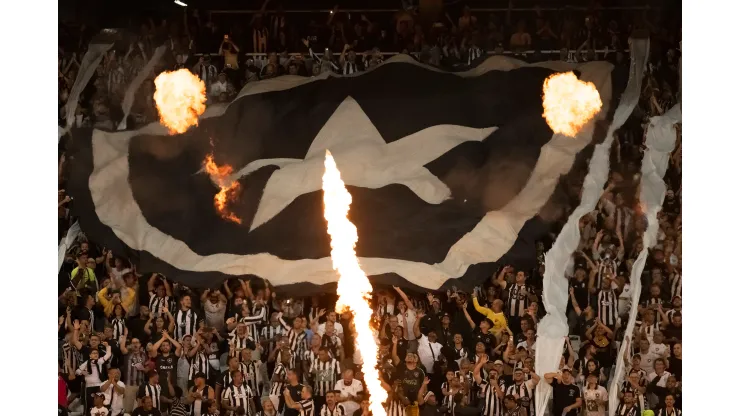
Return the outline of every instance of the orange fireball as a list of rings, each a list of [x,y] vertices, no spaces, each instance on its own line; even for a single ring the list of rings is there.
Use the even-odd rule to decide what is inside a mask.
[[[214,182],[219,185],[220,191],[214,197],[214,205],[222,218],[236,223],[241,225],[241,219],[228,209],[227,202],[234,200],[239,189],[239,183],[230,178],[233,168],[229,165],[218,166],[213,159],[213,155],[207,155],[203,164],[205,170]]]
[[[154,79],[155,87],[154,98],[160,119],[160,123],[169,129],[170,134],[183,133],[189,128],[198,124],[198,118],[205,111],[206,89],[203,81],[186,69],[181,69],[171,72],[165,71]]]
[[[553,74],[545,80],[543,88],[543,103],[544,111],[543,116],[554,133],[562,134],[566,136],[573,137],[601,110],[602,104],[599,93],[593,83],[580,81],[573,72]]]

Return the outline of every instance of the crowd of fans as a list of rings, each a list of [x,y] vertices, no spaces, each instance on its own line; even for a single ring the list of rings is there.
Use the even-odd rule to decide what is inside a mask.
[[[534,393],[539,383],[554,386],[550,415],[605,416],[608,390],[617,359],[626,362],[617,416],[633,416],[651,408],[659,415],[681,415],[681,134],[665,178],[669,188],[659,220],[658,244],[652,249],[643,273],[638,326],[626,339],[624,331],[630,306],[630,269],[641,249],[646,222],[639,199],[639,176],[647,118],[664,113],[675,103],[678,89],[678,39],[675,33],[648,25],[653,41],[649,73],[638,108],[617,135],[612,151],[610,178],[596,209],[581,219],[581,238],[570,283],[568,314],[570,332],[557,373],[535,374],[536,330],[545,312],[542,304],[543,244],[538,244],[539,267],[528,271],[505,266],[473,292],[407,293],[400,288],[376,288],[372,302],[380,345],[377,367],[390,398],[385,406],[390,416],[429,415],[533,416],[535,411]],[[151,416],[155,415],[366,416],[370,414],[350,313],[335,313],[332,295],[297,298],[280,297],[263,278],[230,279],[217,289],[204,290],[186,287],[159,274],[143,275],[127,260],[81,235],[70,249],[60,275],[59,320],[59,414]],[[125,86],[146,63],[161,36],[169,40],[172,50],[151,73],[150,82],[158,71],[185,67],[204,78],[212,101],[229,101],[245,83],[286,74],[309,76],[326,71],[348,74],[379,64],[385,51],[410,53],[423,62],[446,67],[473,64],[490,52],[536,50],[580,49],[576,54],[560,54],[554,59],[629,59],[619,53],[595,54],[602,47],[621,51],[631,28],[592,12],[580,26],[572,15],[556,24],[552,17],[536,12],[513,25],[511,17],[475,15],[466,9],[423,30],[413,11],[399,11],[388,28],[366,16],[345,16],[337,9],[323,22],[312,21],[305,27],[293,23],[292,16],[279,12],[253,15],[249,31],[220,28],[210,14],[187,13],[181,23],[167,22],[143,24],[137,41],[108,53],[77,108],[75,124],[112,128]],[[82,27],[60,47],[60,110],[64,106],[91,31]],[[153,84],[143,84],[132,113],[135,124],[157,119],[151,99]],[[59,167],[59,204],[60,236],[70,224],[69,197],[64,192],[64,154]],[[617,354],[621,340],[630,344],[624,357]],[[579,184],[575,182],[573,199],[577,205]],[[219,57],[197,54],[218,51]],[[526,29],[535,20],[537,30]],[[525,59],[543,59],[530,53]],[[266,54],[260,58],[243,52]]]
[[[536,9],[527,12],[475,13],[465,6],[443,10],[431,17],[413,8],[402,9],[395,13],[346,13],[336,6],[330,14],[285,13],[281,6],[265,0],[261,12],[250,16],[211,13],[183,8],[179,14],[160,19],[149,18],[123,31],[127,33],[106,55],[76,108],[75,125],[110,128],[124,116],[120,108],[127,86],[145,66],[159,45],[168,45],[168,52],[154,66],[136,95],[128,126],[142,124],[156,119],[156,110],[152,98],[153,80],[161,71],[186,68],[199,75],[207,86],[209,102],[229,102],[246,83],[284,75],[315,76],[325,72],[352,74],[374,67],[392,54],[405,53],[424,63],[454,70],[473,66],[491,54],[508,54],[527,61],[558,59],[570,61],[609,60],[618,65],[626,65],[629,59],[626,53],[628,36],[636,29],[651,30],[652,36],[651,50],[656,65],[669,59],[677,61],[680,32],[680,12],[608,10],[597,7],[587,11],[565,9],[555,12]],[[59,90],[60,124],[65,105],[87,46],[100,28],[71,24],[60,24],[59,71]],[[658,101],[668,93],[666,85],[656,85]]]

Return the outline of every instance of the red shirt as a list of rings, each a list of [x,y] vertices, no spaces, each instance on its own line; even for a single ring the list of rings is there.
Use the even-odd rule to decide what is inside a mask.
[[[67,388],[66,383],[63,378],[60,376],[58,378],[58,402],[59,406],[61,406],[65,408],[67,407]]]

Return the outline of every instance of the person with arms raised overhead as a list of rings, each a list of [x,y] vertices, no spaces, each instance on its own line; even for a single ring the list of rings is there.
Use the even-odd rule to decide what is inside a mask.
[[[567,366],[562,368],[562,372],[552,373],[546,373],[544,376],[545,381],[553,387],[553,401],[552,414],[566,416],[578,416],[582,405],[582,401],[580,389],[573,384],[573,377],[570,369]]]

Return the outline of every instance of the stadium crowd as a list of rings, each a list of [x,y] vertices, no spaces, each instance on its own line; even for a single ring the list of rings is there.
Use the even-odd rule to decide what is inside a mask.
[[[612,152],[610,178],[596,209],[581,219],[581,239],[570,284],[568,315],[570,331],[558,373],[535,374],[536,326],[545,313],[542,303],[543,257],[549,242],[538,243],[538,266],[528,270],[505,266],[473,292],[408,293],[400,288],[376,288],[373,301],[380,345],[377,367],[389,396],[386,408],[389,416],[432,415],[534,416],[534,391],[540,383],[554,386],[550,415],[606,415],[607,391],[617,360],[625,360],[625,382],[620,386],[618,416],[635,416],[650,408],[660,416],[681,415],[681,134],[665,178],[669,188],[661,214],[658,241],[643,272],[638,322],[626,355],[617,355],[630,307],[630,270],[641,248],[646,222],[639,200],[639,174],[647,118],[661,114],[675,104],[678,87],[678,34],[641,20],[652,36],[650,70],[637,110],[617,134]],[[286,299],[261,278],[231,279],[220,287],[207,290],[188,288],[157,273],[143,275],[126,259],[87,239],[82,233],[68,251],[61,271],[58,321],[60,414],[149,416],[154,415],[369,416],[370,412],[354,340],[352,314],[335,312],[333,295]],[[171,42],[171,51],[153,70],[149,82],[159,71],[187,67],[207,82],[210,101],[230,101],[245,83],[286,74],[309,76],[326,71],[349,74],[377,65],[386,52],[409,53],[424,62],[448,68],[473,64],[489,53],[513,52],[523,59],[545,59],[540,53],[523,55],[523,51],[573,49],[579,52],[558,54],[554,59],[611,59],[619,66],[629,60],[621,51],[598,55],[598,49],[623,50],[630,27],[592,12],[578,25],[572,15],[558,22],[537,11],[522,20],[473,14],[466,8],[423,30],[412,10],[398,11],[390,29],[364,16],[345,16],[336,8],[325,23],[310,22],[304,27],[279,12],[252,15],[251,30],[221,29],[210,14],[186,13],[182,24],[153,21],[142,26],[138,40],[108,53],[79,103],[75,124],[112,129],[126,85],[146,63],[161,38]],[[67,27],[59,58],[60,111],[64,106],[92,30]],[[153,82],[142,84],[132,113],[135,125],[157,119],[152,100]],[[73,220],[64,190],[65,162],[62,139],[59,169],[59,209],[60,238]],[[574,178],[572,204],[577,204],[581,184]]]

